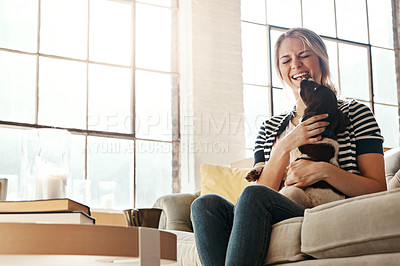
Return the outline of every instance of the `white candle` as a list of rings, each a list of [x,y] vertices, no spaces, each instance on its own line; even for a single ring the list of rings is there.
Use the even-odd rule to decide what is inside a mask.
[[[115,195],[114,193],[107,193],[109,194],[102,195],[101,200],[101,204],[103,208],[112,208],[114,203]]]
[[[48,198],[61,198],[65,197],[65,193],[66,181],[67,177],[62,175],[47,175],[47,177],[45,177],[44,192],[44,196]]]
[[[61,198],[66,197],[66,188],[68,176],[68,171],[62,168],[58,168],[40,161],[37,161],[37,165],[38,169],[37,168],[36,187],[36,196],[38,199]]]
[[[43,175],[38,176],[37,182],[36,187],[37,185],[37,194],[38,198],[42,198],[46,199],[53,198],[62,198],[66,196],[66,185],[67,177],[68,176],[64,175],[63,175],[41,174]]]

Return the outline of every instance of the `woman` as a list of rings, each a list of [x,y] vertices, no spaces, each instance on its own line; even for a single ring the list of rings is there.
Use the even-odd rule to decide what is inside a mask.
[[[308,76],[319,83],[334,89],[330,76],[327,51],[322,39],[312,31],[302,28],[294,28],[281,35],[275,46],[276,67],[282,81],[291,88],[296,100],[295,111],[273,117],[262,124],[254,151],[255,165],[265,165],[257,185],[247,187],[234,205],[218,195],[204,195],[194,201],[191,209],[197,248],[203,265],[262,265],[267,255],[272,225],[283,220],[298,216],[303,216],[304,208],[277,192],[280,188],[283,179],[286,178],[285,186],[306,187],[318,181],[325,181],[349,197],[386,190],[382,144],[383,140],[378,126],[369,108],[355,101],[339,101],[338,104],[342,111],[349,116],[351,123],[339,137],[339,168],[329,163],[298,160],[288,166],[290,150],[302,145],[319,141],[328,122],[322,121],[327,115],[317,115],[303,122],[301,120],[305,107],[299,95],[299,88],[302,78]]]

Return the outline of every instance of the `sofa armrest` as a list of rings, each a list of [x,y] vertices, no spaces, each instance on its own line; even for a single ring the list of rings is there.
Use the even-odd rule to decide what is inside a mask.
[[[159,225],[159,229],[184,231],[193,232],[193,230],[190,215],[190,207],[192,202],[200,195],[200,191],[193,194],[187,193],[179,193],[167,195],[158,198],[153,207],[162,209],[163,211],[161,215]]]
[[[385,165],[386,181],[388,186],[388,190],[394,189],[400,186],[400,147],[398,147],[393,149],[386,151],[384,155],[385,159]]]

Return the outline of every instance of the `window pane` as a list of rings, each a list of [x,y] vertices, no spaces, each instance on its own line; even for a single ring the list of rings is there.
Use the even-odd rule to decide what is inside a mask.
[[[338,86],[338,70],[337,47],[337,43],[332,41],[324,40],[325,45],[326,45],[329,58],[329,65],[332,79],[336,86]]]
[[[295,104],[295,102],[293,94],[290,88],[280,89],[273,88],[273,115],[279,115],[287,111],[291,111],[293,108]]]
[[[352,98],[369,101],[370,98],[369,93],[369,82],[368,59],[368,52],[367,48],[353,45],[339,44],[339,53],[340,75],[340,83],[341,95],[345,97]]]
[[[267,23],[271,25],[285,27],[289,28],[296,27],[301,27],[301,8],[299,0],[267,0]]]
[[[7,200],[17,200],[19,193],[18,184],[21,173],[21,162],[22,152],[21,148],[22,140],[22,135],[26,130],[13,129],[0,127],[0,146],[2,147],[0,150],[0,178],[8,178],[8,185]]]
[[[41,0],[41,14],[40,37],[40,52],[42,53],[82,59],[87,59],[87,30],[88,4],[87,0]]]
[[[171,18],[172,14],[170,9],[141,4],[137,4],[136,9],[136,66],[141,68],[154,69],[166,71],[171,71]]]
[[[346,0],[336,0],[336,4],[337,24],[338,37],[340,38],[363,43],[368,43],[367,21],[366,12],[365,0],[354,0],[350,1]]]
[[[137,141],[136,146],[136,203],[136,207],[152,207],[157,198],[163,195],[172,193],[172,143],[167,143],[144,141]]]
[[[129,69],[98,65],[96,64],[89,64],[89,109],[88,126],[89,130],[96,130],[112,132],[127,133],[131,133],[131,97],[131,85],[132,83],[131,70]]]
[[[400,135],[399,130],[399,122],[398,107],[388,106],[377,104],[374,105],[376,119],[382,131],[384,138],[384,147],[389,148],[394,148],[399,146],[399,139]]]
[[[267,36],[266,27],[243,22],[242,25],[242,46],[243,68],[243,82],[245,83],[261,85],[268,85],[268,57]]]
[[[133,153],[133,141],[120,139],[96,137],[88,136],[88,180],[91,180],[91,189],[92,207],[99,208],[104,208],[121,209],[128,208],[133,206]]]
[[[334,4],[334,0],[323,0],[325,1],[317,0],[302,0],[303,8],[302,7],[303,13],[303,26],[312,30],[318,34],[327,36],[336,37],[335,23]]]
[[[86,63],[40,57],[39,64],[39,124],[72,128],[86,128]]]
[[[171,96],[172,84],[171,75],[142,71],[136,71],[136,127],[136,136],[140,138],[163,140],[172,140],[171,102]]]
[[[282,31],[278,31],[272,30],[270,32],[271,40],[270,44],[272,57],[271,59],[272,75],[272,84],[274,87],[278,87],[283,88],[283,83],[280,78],[277,72],[275,65],[275,52],[274,48],[277,40],[283,32]]]
[[[151,4],[162,6],[168,7],[172,7],[172,1],[175,2],[177,1],[175,0],[170,1],[172,0],[139,0],[136,2],[140,3],[139,2]]]
[[[241,0],[241,19],[246,21],[263,24],[266,24],[266,17],[265,0]]]
[[[30,52],[37,52],[37,46],[38,10],[38,0],[0,0],[0,26],[1,30],[0,39],[0,47]]]
[[[392,12],[392,7],[391,0],[368,0],[367,3],[368,7],[370,42],[372,45],[385,47],[389,48],[393,48],[393,35]]]
[[[36,56],[5,52],[0,51],[0,120],[5,120],[17,122],[35,123],[35,107],[36,103],[35,99],[36,75]]]
[[[128,3],[123,3],[115,1],[98,0],[90,2],[89,41],[89,56],[90,60],[131,66],[132,46],[132,4]]]
[[[71,134],[70,146],[71,150],[70,161],[70,168],[71,182],[69,186],[70,190],[69,194],[72,199],[85,204],[91,207],[90,181],[86,182],[85,177],[85,149],[86,143],[85,141],[86,137],[82,135]]]
[[[71,152],[70,151],[71,156],[70,160],[71,174],[71,178],[74,179],[84,179],[85,177],[85,155],[86,137],[82,135],[79,135],[71,134],[71,138],[70,142]]]
[[[251,148],[252,149],[246,149],[245,152],[245,158],[253,158],[254,156],[253,148],[255,147]]]
[[[265,87],[257,86],[244,85],[244,91],[243,95],[244,101],[245,132],[246,140],[246,148],[254,148],[255,140],[262,122],[271,116],[269,109],[270,109],[269,105],[270,101],[268,97],[268,92],[269,88]]]
[[[374,101],[384,103],[394,104],[396,105],[398,104],[397,93],[396,72],[395,65],[395,55],[394,51],[390,50],[383,49],[377,48],[372,48],[372,58],[374,94]]]

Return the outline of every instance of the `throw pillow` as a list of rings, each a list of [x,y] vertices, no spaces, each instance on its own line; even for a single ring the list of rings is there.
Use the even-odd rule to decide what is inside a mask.
[[[203,164],[200,166],[201,180],[201,195],[210,194],[217,194],[223,197],[231,202],[235,204],[238,198],[244,189],[244,188],[253,183],[247,182],[244,177],[249,170],[250,172],[250,168],[232,168],[223,166],[208,164]]]

